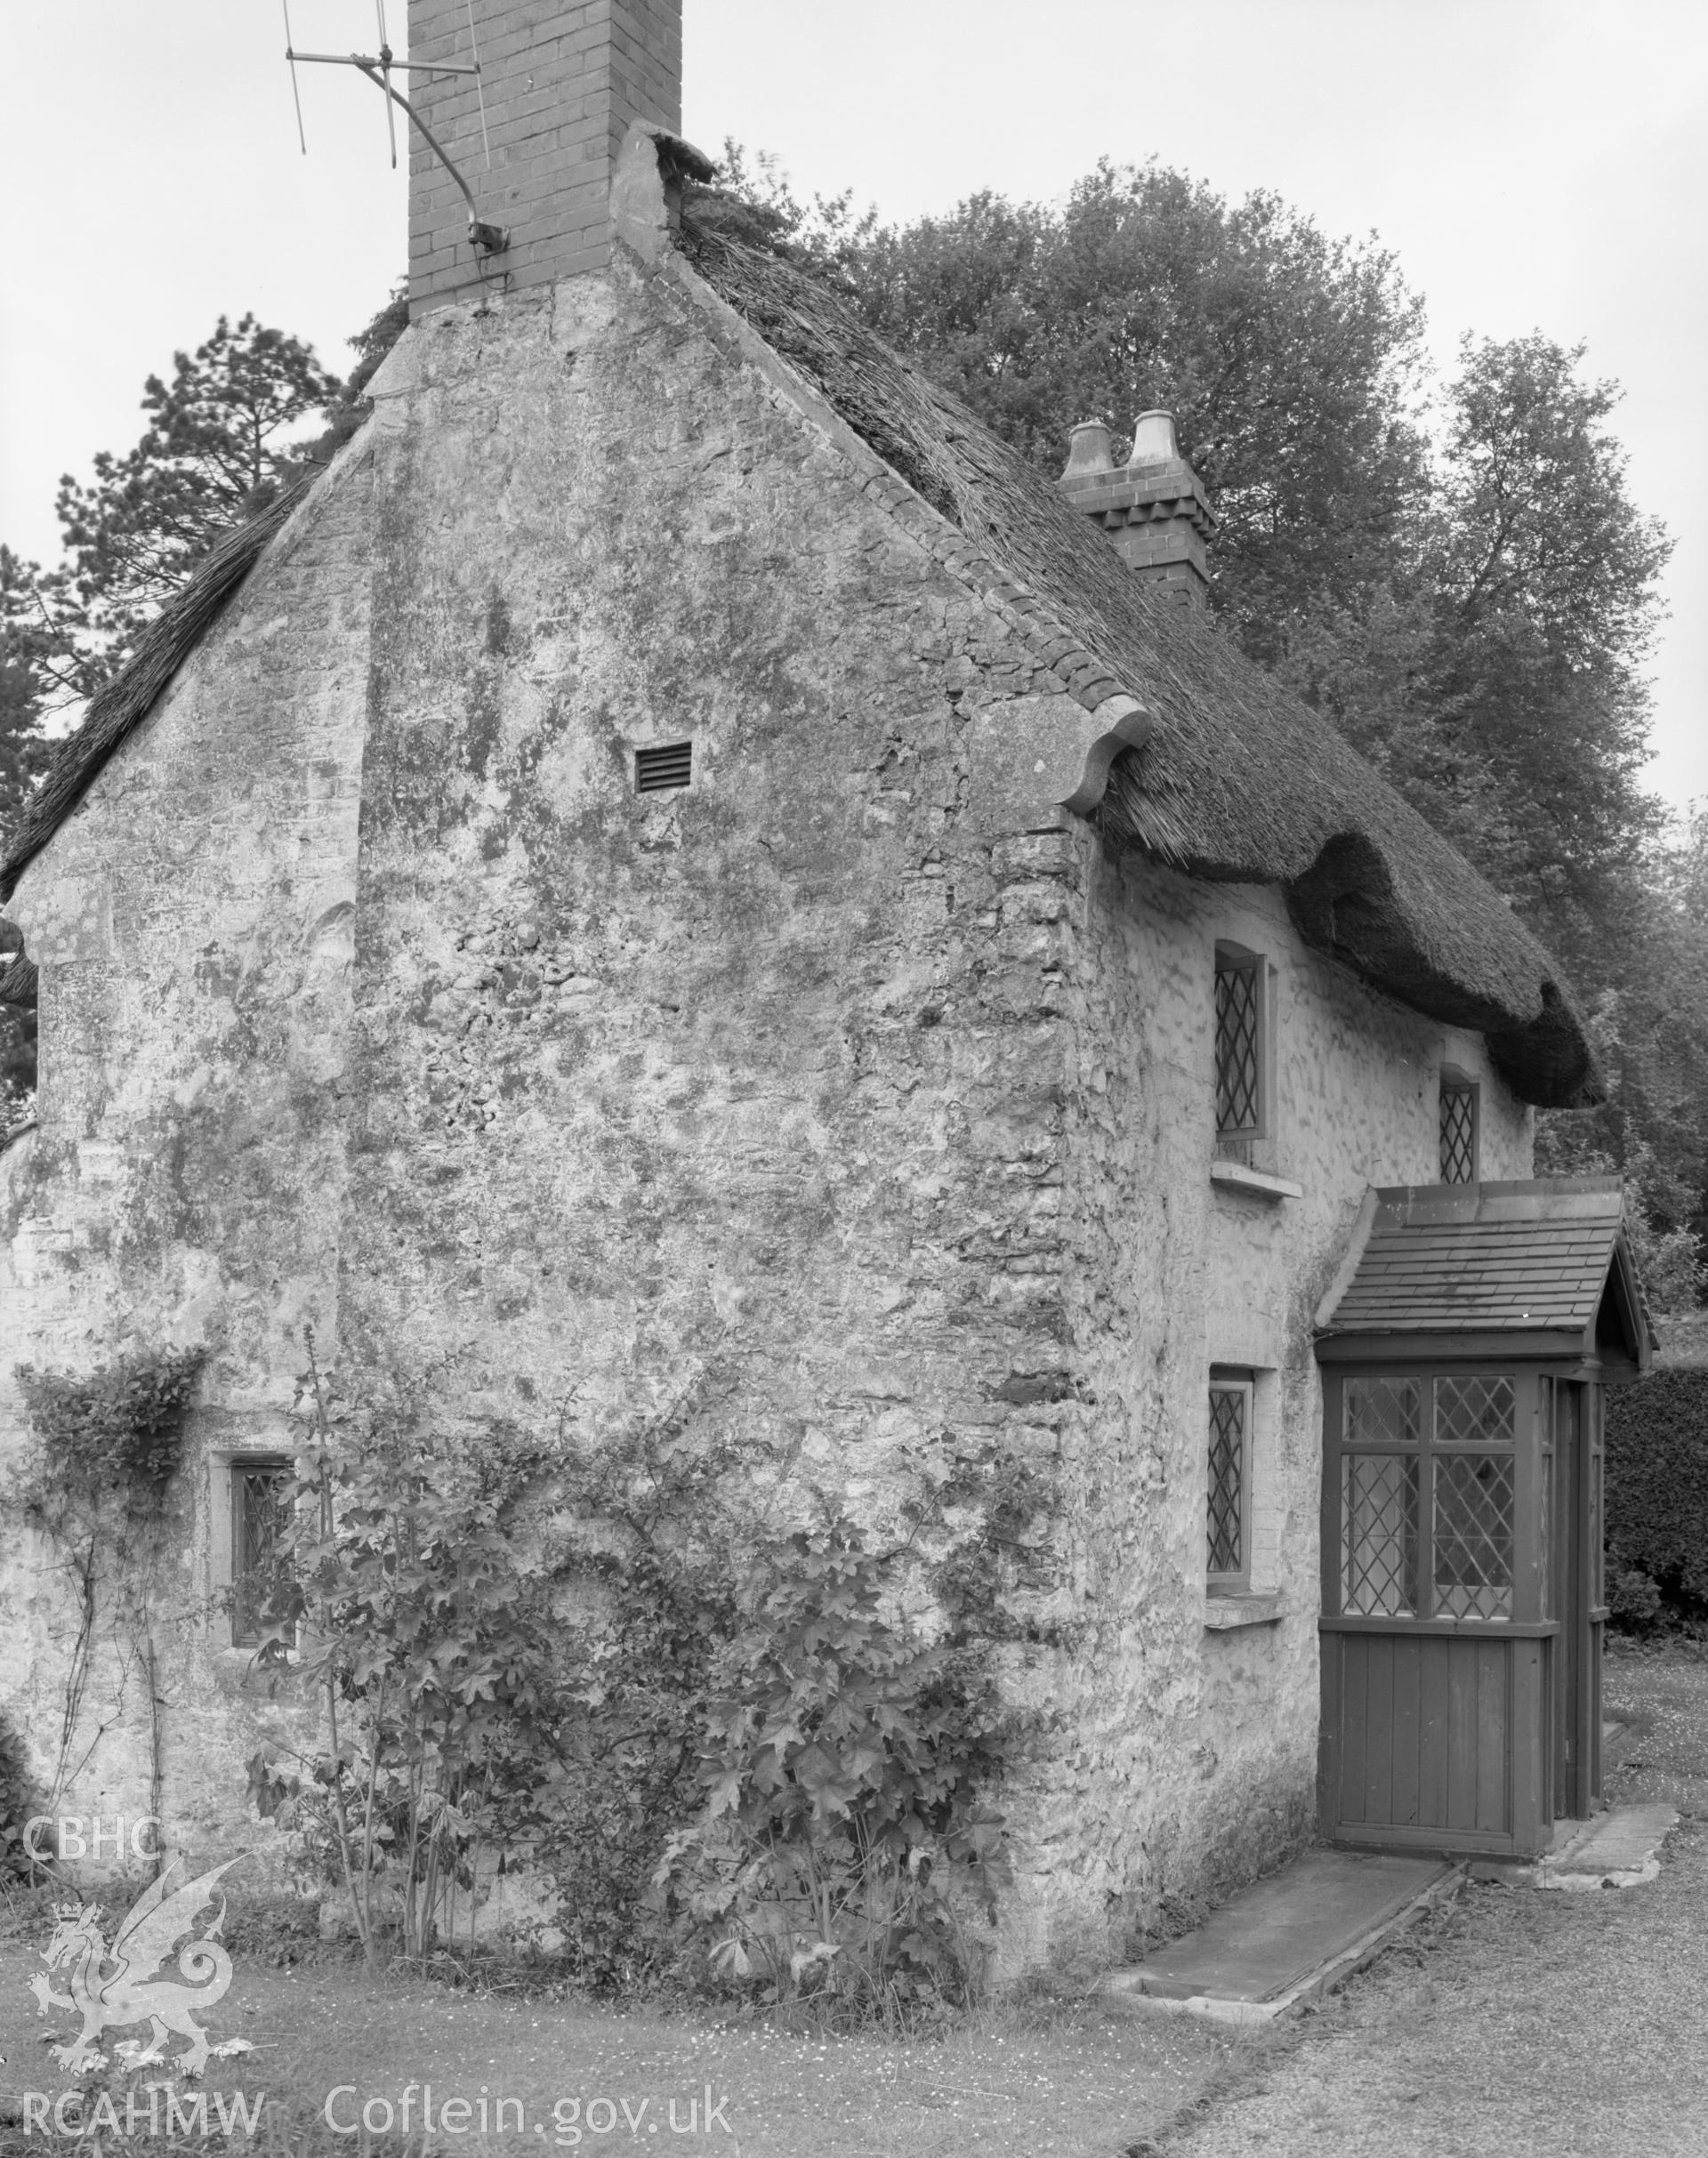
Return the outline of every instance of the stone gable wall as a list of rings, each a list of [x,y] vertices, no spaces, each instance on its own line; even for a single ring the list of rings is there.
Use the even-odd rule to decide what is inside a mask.
[[[712,345],[695,307],[672,282],[623,268],[493,319],[431,318],[381,391],[382,519],[358,951],[358,1123],[341,1304],[349,1357],[424,1376],[467,1418],[568,1418],[580,1440],[691,1394],[701,1429],[763,1437],[885,1518],[911,1453],[987,1436],[1007,1381],[1057,1360],[1059,1154],[1069,1043],[1061,1008],[1062,924],[1039,914],[1033,840],[971,828],[965,808],[971,715],[995,697],[1060,690],[1033,656],[862,493],[859,475],[760,377]],[[689,737],[695,746],[692,789],[638,797],[635,745]]]
[[[1480,1046],[1398,1011],[1301,947],[1277,897],[1106,860],[1090,825],[1026,801],[1026,777],[986,765],[1067,691],[1018,624],[914,533],[778,363],[750,366],[683,276],[647,271],[620,249],[608,273],[423,317],[375,382],[375,418],[26,882],[17,908],[44,972],[44,1130],[0,1158],[17,1358],[85,1369],[133,1341],[211,1346],[184,1503],[186,1607],[218,1587],[221,1452],[281,1444],[307,1318],[356,1391],[407,1389],[470,1441],[510,1424],[584,1444],[678,1404],[694,1444],[733,1432],[772,1441],[795,1490],[827,1484],[882,1525],[929,1464],[1003,1439],[1064,1476],[1045,1606],[1076,1628],[1068,1655],[1035,1641],[1005,1651],[1009,1684],[1045,1713],[1039,1763],[1010,1802],[1027,1875],[1009,1953],[1030,1961],[1275,1862],[1303,1827],[1314,1763],[1318,1397],[1309,1325],[1367,1183],[1433,1179],[1438,1064],[1486,1069]],[[209,1616],[182,1627],[166,1675],[171,1833],[201,1848],[262,1833],[242,1810],[242,1762],[262,1732],[307,1729],[262,1695]],[[1267,952],[1279,971],[1278,1166],[1305,1194],[1274,1204],[1212,1190],[1212,972],[1218,936]],[[1209,1635],[1203,1625],[1204,1384],[1212,1360],[1259,1367],[1261,1560],[1285,1605],[1279,1623]],[[20,1697],[36,1722],[52,1710],[51,1602],[19,1551],[0,1588],[35,1656]],[[146,1750],[133,1704],[93,1759],[85,1788],[134,1805]],[[1526,1173],[1529,1121],[1485,1077],[1485,1173]],[[636,747],[692,740],[691,788],[637,795]]]

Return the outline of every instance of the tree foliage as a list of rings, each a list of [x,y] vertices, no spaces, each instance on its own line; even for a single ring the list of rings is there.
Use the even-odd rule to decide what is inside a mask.
[[[67,560],[47,584],[66,680],[85,695],[123,663],[141,630],[182,584],[219,533],[271,501],[293,463],[292,435],[336,396],[340,387],[305,343],[246,314],[233,326],[221,316],[211,336],[191,352],[176,352],[170,381],[150,374],[141,404],[149,423],[128,453],[99,452],[89,483],[64,476],[56,505]]]
[[[1708,1447],[1703,1441],[1708,1423],[1708,1371],[1697,1365],[1657,1371],[1640,1387],[1610,1389],[1606,1412],[1606,1484],[1607,1568],[1610,1581],[1628,1571],[1639,1576],[1625,1592],[1649,1583],[1648,1617],[1661,1617],[1663,1595],[1673,1620],[1686,1616],[1700,1621],[1708,1610]]]
[[[43,611],[37,588],[40,570],[0,544],[0,834],[14,821],[31,786],[45,767],[49,748],[41,726],[52,680],[52,628]]]

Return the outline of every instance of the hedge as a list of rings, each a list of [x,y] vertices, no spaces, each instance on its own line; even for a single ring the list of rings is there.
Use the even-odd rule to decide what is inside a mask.
[[[1637,1569],[1673,1596],[1708,1604],[1708,1366],[1657,1370],[1638,1384],[1609,1389],[1606,1397],[1606,1530],[1610,1578],[1620,1570]]]

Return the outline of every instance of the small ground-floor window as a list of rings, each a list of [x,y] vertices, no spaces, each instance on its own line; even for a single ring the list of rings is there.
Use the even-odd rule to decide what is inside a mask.
[[[1209,1446],[1207,1496],[1207,1581],[1215,1587],[1245,1586],[1250,1574],[1253,1407],[1253,1385],[1249,1379],[1215,1378],[1209,1388]]]
[[[231,1507],[231,1637],[234,1647],[254,1646],[289,1609],[287,1569],[281,1547],[291,1518],[291,1491],[295,1471],[290,1461],[271,1457],[232,1460],[230,1467]]]

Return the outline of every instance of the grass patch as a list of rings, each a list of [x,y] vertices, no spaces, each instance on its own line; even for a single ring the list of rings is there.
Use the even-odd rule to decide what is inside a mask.
[[[431,2084],[436,2124],[447,2098],[469,2105],[468,2126],[426,2139],[432,2151],[716,2150],[734,2158],[970,2158],[998,2149],[1116,2158],[1206,2087],[1228,2052],[1221,2036],[1175,2017],[1112,2014],[1095,2002],[1055,2000],[987,2011],[937,2041],[904,2042],[779,2029],[774,2023],[453,1989],[409,1974],[381,1979],[357,1964],[321,1961],[294,1969],[241,1961],[230,1994],[205,2018],[215,2038],[245,2037],[254,2051],[211,2065],[208,2089],[267,2094],[267,2129],[253,2147],[263,2157],[397,2148],[404,2087]],[[0,2047],[9,2093],[62,2088],[39,2034],[69,2018],[38,2019],[28,1987],[36,1943],[0,1945]],[[347,2122],[373,2098],[373,2136],[333,2136],[323,2117],[327,2093],[342,2085],[334,2114]],[[412,2101],[412,2151],[421,2152],[419,2090]],[[694,2115],[695,2132],[670,2134],[673,2099],[678,2126]],[[510,2102],[502,2135],[494,2120],[498,2098]],[[488,2101],[488,2133],[478,2132],[481,2097]],[[44,2149],[37,2137],[18,2139],[20,2152]]]

